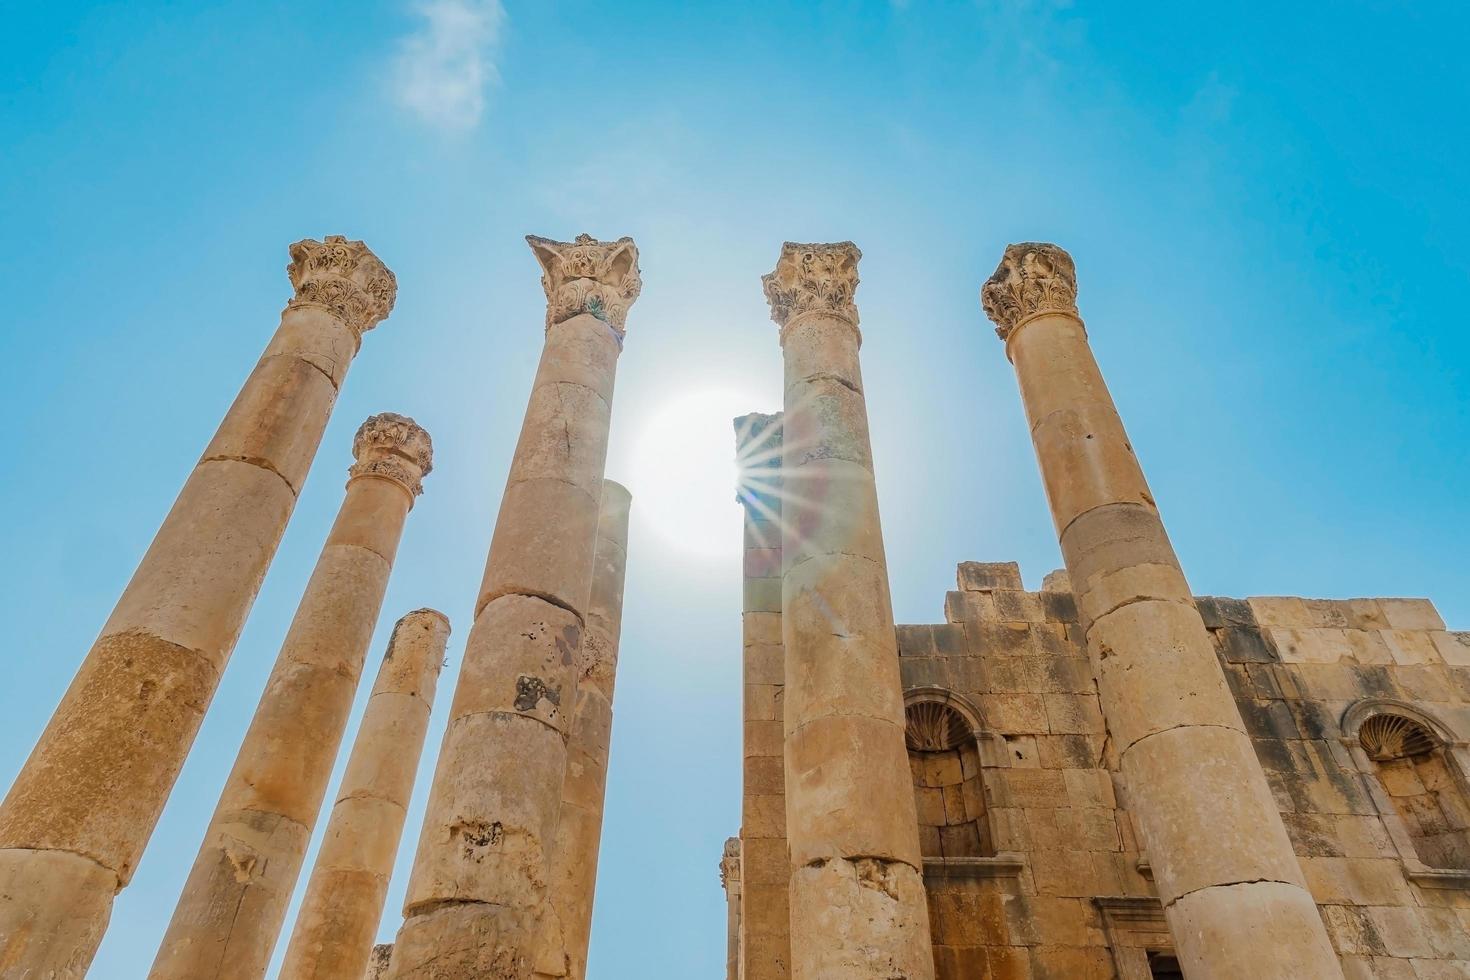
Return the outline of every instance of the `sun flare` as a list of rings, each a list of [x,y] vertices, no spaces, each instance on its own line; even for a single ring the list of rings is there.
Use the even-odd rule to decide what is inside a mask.
[[[668,546],[686,554],[711,559],[736,559],[742,548],[741,511],[736,502],[738,475],[733,419],[761,406],[760,397],[731,388],[711,388],[680,392],[658,406],[647,420],[633,447],[631,486],[635,495],[634,519],[648,524]]]

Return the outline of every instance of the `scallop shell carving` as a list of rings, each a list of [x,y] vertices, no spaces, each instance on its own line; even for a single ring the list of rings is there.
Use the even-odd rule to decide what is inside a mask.
[[[906,710],[906,742],[909,750],[934,752],[954,749],[971,736],[970,728],[963,715],[950,706],[937,702],[924,701],[909,705]]]
[[[1372,716],[1360,727],[1359,738],[1365,751],[1374,761],[1383,762],[1427,754],[1435,749],[1438,743],[1434,735],[1418,722],[1402,716],[1386,714]]]

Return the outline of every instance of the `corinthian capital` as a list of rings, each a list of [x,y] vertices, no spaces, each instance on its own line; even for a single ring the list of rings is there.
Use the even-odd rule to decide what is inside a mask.
[[[349,471],[350,478],[370,475],[389,479],[401,484],[414,498],[422,493],[422,478],[432,470],[432,444],[429,434],[411,418],[393,413],[382,413],[367,418],[354,437],[353,450],[356,461]]]
[[[728,888],[732,883],[738,883],[741,879],[741,842],[739,838],[733,837],[726,840],[720,864],[720,878],[722,887]]]
[[[982,287],[981,298],[984,311],[997,326],[997,333],[1004,342],[1021,323],[1040,315],[1051,313],[1077,316],[1077,284],[1074,264],[1070,255],[1058,246],[1047,243],[1020,243],[1008,245],[998,269]]]
[[[546,328],[586,312],[611,326],[620,338],[624,335],[626,315],[641,291],[637,248],[632,239],[624,237],[612,242],[603,242],[583,233],[572,244],[530,235],[526,239],[543,270],[542,283],[548,302]]]
[[[820,244],[805,244],[785,242],[775,271],[761,278],[765,294],[771,306],[772,319],[784,329],[790,322],[806,313],[818,312],[838,317],[857,327],[858,315],[853,296],[859,282],[857,267],[862,252],[851,242]]]
[[[327,236],[324,242],[307,239],[292,244],[289,249],[291,260],[286,269],[296,293],[287,307],[313,306],[323,308],[340,317],[359,338],[389,315],[396,299],[396,277],[361,241],[349,241],[342,236]]]

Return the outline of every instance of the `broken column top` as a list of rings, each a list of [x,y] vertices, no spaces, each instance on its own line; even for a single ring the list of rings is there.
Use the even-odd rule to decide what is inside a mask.
[[[432,470],[432,442],[428,433],[411,418],[393,413],[382,413],[369,417],[355,434],[353,449],[356,462],[349,470],[350,478],[370,475],[392,480],[400,484],[414,497],[423,494],[422,478]]]
[[[637,251],[634,240],[626,236],[613,241],[601,241],[583,233],[570,243],[534,236],[525,237],[543,271],[542,283],[548,302],[546,329],[581,314],[589,314],[612,327],[620,339],[624,336],[627,312],[642,290]]]
[[[834,243],[784,243],[775,270],[761,279],[770,307],[772,318],[783,329],[805,314],[820,313],[846,321],[856,329],[859,315],[853,299],[859,280],[857,268],[862,253],[851,241]]]
[[[325,241],[304,239],[289,246],[291,260],[286,270],[296,293],[287,308],[314,307],[324,309],[342,319],[358,339],[390,314],[396,300],[396,276],[360,241],[349,241],[343,236],[326,236]]]
[[[985,313],[996,325],[996,333],[1006,342],[1019,326],[1036,317],[1049,314],[1061,314],[1077,317],[1077,284],[1074,261],[1066,251],[1051,243],[1028,242],[1009,245],[996,271],[982,287],[981,300]]]

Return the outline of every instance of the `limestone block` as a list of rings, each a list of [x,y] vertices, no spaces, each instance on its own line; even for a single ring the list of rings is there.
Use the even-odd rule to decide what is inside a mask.
[[[217,812],[211,824],[216,835],[202,845],[183,890],[195,899],[177,907],[149,976],[189,976],[200,962],[219,963],[215,976],[223,980],[253,980],[262,976],[269,962],[310,835],[309,827],[276,814],[257,811]]]
[[[1143,737],[1182,725],[1213,725],[1228,729],[1242,730],[1239,713],[1193,603],[1149,601],[1124,605],[1093,625],[1089,635],[1089,647],[1096,665],[1099,691],[1111,730],[1123,750]]]
[[[296,358],[314,367],[336,388],[340,389],[348,369],[360,345],[357,334],[339,317],[319,308],[290,306],[282,314],[279,327],[262,354],[261,363],[271,359]]]
[[[792,478],[805,480],[805,467],[814,461],[843,460],[870,474],[873,466],[864,395],[838,378],[824,372],[797,379],[788,378],[787,408],[783,415],[783,483],[789,492]],[[783,501],[783,516],[793,500],[788,495]],[[797,493],[796,500],[800,501],[806,494]]]
[[[819,718],[808,722],[792,733],[786,747],[788,794],[786,804],[789,820],[809,829],[807,834],[791,840],[791,859],[794,867],[845,855],[865,855],[920,865],[915,829],[917,820],[902,727],[885,721],[853,715]],[[893,802],[875,809],[874,799]]]
[[[1394,662],[1392,653],[1380,630],[1348,629],[1343,633],[1354,662],[1365,665],[1386,664]]]
[[[798,328],[785,333],[783,339],[785,390],[788,391],[814,377],[827,377],[857,392],[863,391],[858,352],[860,337],[850,323],[840,318],[814,313],[802,318]],[[789,423],[789,413],[784,421]]]
[[[1439,663],[1441,659],[1437,646],[1433,641],[1431,634],[1419,629],[1392,629],[1381,631],[1380,635],[1386,644],[1395,663],[1402,665],[1413,665]]]
[[[1360,630],[1375,630],[1389,628],[1388,620],[1377,600],[1366,598],[1343,600],[1340,604],[1343,608],[1350,628]]]
[[[352,492],[346,495],[327,539],[326,546],[351,546],[371,551],[391,566],[396,556],[405,520],[413,499],[402,484],[386,477],[355,477],[352,482]]]
[[[203,454],[202,460],[236,460],[265,468],[287,483],[294,493],[299,494],[309,470],[337,396],[337,388],[318,368],[294,357],[266,357],[255,367]]]
[[[598,516],[598,494],[557,479],[537,479],[508,484],[501,505],[501,518],[496,523],[477,606],[477,614],[492,598],[513,593],[548,596],[556,604],[575,609],[586,608]]]
[[[867,559],[881,565],[884,561],[883,541],[878,516],[878,502],[871,472],[857,464],[840,459],[814,459],[794,470],[784,471],[783,484],[787,496],[782,511],[784,526],[782,550],[785,568],[789,570],[809,559],[841,554]]]
[[[947,623],[957,623],[994,621],[998,619],[994,597],[990,593],[956,591],[947,593],[944,606],[945,618]]]
[[[1299,980],[1341,980],[1342,975],[1311,897],[1299,888],[1272,881],[1255,881],[1206,889],[1188,894],[1165,908],[1181,966],[1187,975],[1272,978]],[[1251,943],[1231,943],[1230,937],[1244,934],[1255,938]]]
[[[742,631],[743,641],[746,645],[755,644],[764,644],[779,645],[782,641],[782,631],[781,616],[779,610],[772,612],[746,612],[742,617]]]
[[[579,384],[541,384],[532,391],[508,480],[508,487],[527,481],[561,480],[600,498],[611,407],[600,395]]]
[[[105,635],[97,641],[0,809],[0,848],[57,849],[82,854],[114,872],[121,886],[128,882],[201,721],[219,677],[211,659],[141,631]],[[69,787],[67,793],[56,793],[57,786]]]
[[[783,640],[787,651],[785,703],[786,716],[804,721],[833,714],[860,715],[900,722],[903,710],[895,640],[883,566],[864,559],[841,555],[810,559],[791,569],[784,578]]]
[[[1102,505],[1072,521],[1061,534],[1059,539],[1079,606],[1085,617],[1087,607],[1085,594],[1094,589],[1099,578],[1136,566],[1178,566],[1178,561],[1157,514],[1151,507],[1135,503],[1113,503]],[[1192,600],[1186,588],[1186,595],[1173,597]]]
[[[995,606],[997,619],[1003,622],[1016,622],[1039,623],[1046,621],[1038,593],[1021,591],[999,590],[991,593]]]
[[[1470,632],[1457,632],[1435,631],[1428,635],[1445,663],[1455,666],[1470,666]]]
[[[116,874],[88,858],[58,850],[42,851],[0,849],[0,976],[58,980],[82,980],[108,923],[113,895],[120,886]]]
[[[934,976],[929,942],[913,942],[913,935],[928,936],[928,924],[924,921],[925,897],[921,874],[911,865],[864,858],[854,860],[834,859],[818,865],[797,867],[791,878],[792,936],[823,936],[822,943],[792,942],[792,975],[795,980],[823,980],[834,976],[856,980],[931,980]]]
[[[331,840],[330,853],[334,870],[371,872],[379,875],[383,869],[392,867],[398,849],[404,809],[401,803],[378,798],[355,797],[341,800],[334,807],[326,837]]]
[[[454,716],[446,732],[404,906],[411,925],[437,903],[449,901],[486,903],[517,909],[536,909],[544,897],[547,849],[551,843],[559,810],[565,751],[562,735],[542,721],[507,710]],[[515,758],[495,750],[506,743],[520,747]],[[466,690],[463,676],[456,693]],[[398,935],[402,947],[406,931]]]
[[[293,933],[291,946],[292,952],[311,964],[311,973],[298,972],[289,957],[282,970],[279,980],[311,980],[322,979],[384,976],[381,972],[374,975],[372,954],[379,949],[389,950],[388,946],[373,947],[373,940],[377,932],[378,920],[364,917],[358,911],[364,908],[382,909],[389,881],[383,876],[360,870],[318,868],[313,873],[313,882],[320,888],[321,898],[313,928],[309,934]],[[386,970],[389,953],[384,952],[381,969]]]
[[[533,388],[555,383],[580,386],[594,392],[610,405],[613,398],[616,365],[621,349],[620,341],[604,322],[589,314],[582,314],[550,326]]]
[[[193,472],[104,627],[102,637],[140,630],[206,657],[216,672],[222,671],[294,505],[296,496],[278,475],[250,463],[222,460],[203,463]],[[236,601],[220,603],[220,596],[236,596]]]
[[[1153,510],[1153,498],[1116,412],[1110,402],[1104,404],[1076,404],[1042,416],[1033,416],[1032,439],[1039,457],[1049,461],[1043,469],[1043,482],[1058,531],[1064,530],[1079,516],[1100,506],[1121,503],[1132,503]]]
[[[252,723],[247,740],[218,801],[220,812],[251,809],[277,814],[310,828],[320,808],[356,688],[357,676],[319,665],[286,662],[276,665]],[[305,741],[330,747],[333,751],[299,751]]]
[[[531,596],[512,594],[499,597],[482,609],[468,637],[449,717],[456,720],[487,712],[500,712],[534,719],[563,735],[568,731],[576,688],[576,661],[581,642],[581,629],[577,617],[567,610]]]
[[[1227,727],[1199,727],[1169,729],[1141,740],[1123,753],[1122,765],[1133,806],[1139,815],[1144,847],[1153,860],[1159,896],[1166,906],[1179,896],[1214,885],[1261,880],[1303,885],[1303,879],[1271,794],[1262,777],[1249,738]]]
[[[1431,601],[1427,599],[1381,598],[1376,601],[1383,613],[1389,627],[1398,630],[1445,630],[1445,624]]]
[[[1084,734],[1103,733],[1105,726],[1096,695],[1043,694],[1049,731],[1055,734]]]
[[[417,736],[426,726],[430,708],[420,695],[378,691],[373,694],[373,706],[376,718],[382,722],[369,730],[359,730],[352,755],[338,791],[338,800],[359,796],[370,797],[383,792],[383,787],[393,787],[392,798],[406,799],[408,791],[398,792],[412,786],[419,762],[418,754],[395,750],[407,740]]]
[[[1303,629],[1311,628],[1317,624],[1305,601],[1296,597],[1252,597],[1247,600],[1258,624],[1264,627],[1281,627]]]
[[[1281,660],[1288,663],[1337,663],[1350,648],[1345,630],[1339,629],[1309,628],[1271,628],[1266,631],[1270,636]]]
[[[981,697],[981,707],[988,721],[995,729],[1007,735],[1049,733],[1050,727],[1044,696],[1040,694],[1014,693]]]
[[[998,590],[1011,590],[1018,591],[1024,589],[1018,562],[977,562],[969,561],[960,563],[957,567],[957,576],[958,588],[963,591],[975,591],[986,592]]]
[[[391,980],[464,980],[471,977],[493,978],[497,980],[531,980],[534,945],[528,938],[536,934],[537,922],[523,909],[476,901],[449,904],[419,913],[408,919],[397,934],[387,975]]]

